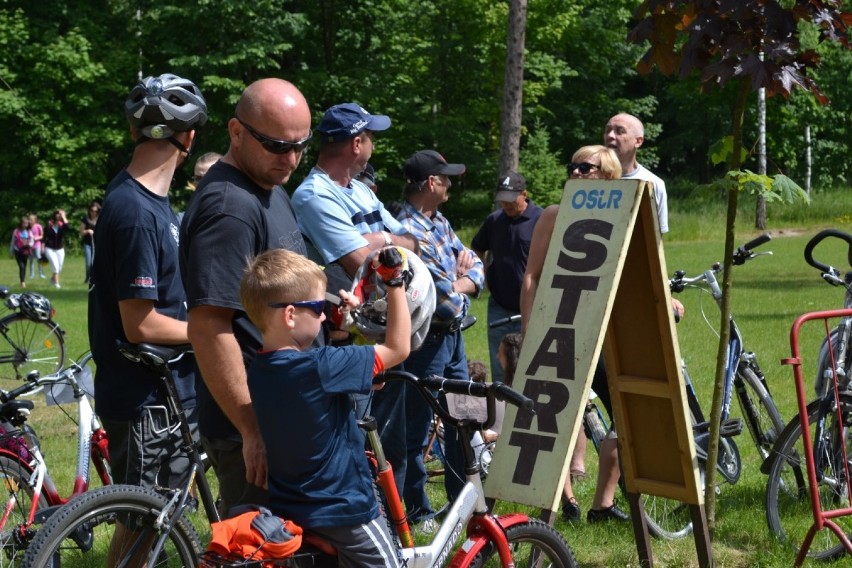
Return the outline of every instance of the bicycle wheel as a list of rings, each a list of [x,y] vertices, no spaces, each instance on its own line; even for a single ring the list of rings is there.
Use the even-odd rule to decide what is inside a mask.
[[[9,515],[0,529],[0,567],[4,568],[18,565],[26,550],[27,542],[30,531],[23,536],[18,529],[24,525],[27,521],[33,500],[33,489],[29,482],[32,470],[19,461],[4,455],[0,455],[0,478],[3,484],[7,498],[4,504],[4,510],[12,504],[14,498],[14,504],[9,511]],[[36,509],[47,507],[45,498],[41,495]]]
[[[766,514],[769,528],[779,539],[798,551],[813,521],[813,514],[808,484],[801,421],[796,417],[788,425],[781,435],[774,451],[768,477],[766,496]],[[849,505],[847,498],[848,481],[845,476],[839,445],[841,435],[847,452],[851,452],[849,422],[852,417],[852,395],[843,393],[840,400],[844,424],[838,424],[836,411],[832,410],[826,418],[823,434],[824,450],[818,457],[820,466],[816,473],[821,504],[824,510]],[[819,559],[833,559],[845,554],[845,548],[830,530],[824,528],[815,535],[808,552],[808,557]],[[819,401],[813,401],[808,408],[808,419],[812,433],[819,415]],[[852,534],[852,516],[833,519],[848,535]]]
[[[760,455],[761,462],[768,457],[780,433],[784,428],[784,423],[774,401],[755,372],[747,366],[743,366],[737,377],[742,380],[742,389],[737,388],[738,401],[750,433]]]
[[[100,567],[112,565],[123,565],[120,561],[132,556],[139,560],[129,565],[140,565],[150,551],[161,530],[157,526],[158,517],[167,503],[165,498],[147,488],[125,485],[114,485],[96,489],[78,496],[56,512],[35,535],[20,567],[45,568],[62,566],[87,567]],[[185,517],[181,517],[170,534],[155,563],[148,567],[184,567],[197,566],[202,549],[197,533]],[[124,538],[114,536],[123,531]]]
[[[37,370],[42,376],[54,373],[61,369],[65,361],[64,333],[59,326],[51,321],[34,321],[17,312],[0,320],[0,354],[0,363],[11,363],[15,371],[15,379],[21,379],[33,370]]]
[[[506,536],[511,548],[515,568],[520,568],[533,566],[538,567],[568,568],[578,566],[570,547],[563,537],[552,527],[539,520],[531,519],[529,521],[510,527],[506,530]],[[486,546],[472,561],[470,565],[473,568],[502,566],[499,555],[493,542],[489,542]]]

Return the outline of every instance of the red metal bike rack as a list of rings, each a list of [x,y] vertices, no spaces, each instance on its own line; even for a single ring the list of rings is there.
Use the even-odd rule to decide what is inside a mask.
[[[792,358],[782,359],[781,364],[793,366],[799,416],[803,434],[803,442],[814,521],[806,535],[796,559],[794,566],[802,566],[813,539],[817,532],[826,528],[834,532],[849,553],[852,554],[852,544],[844,532],[832,519],[843,516],[852,515],[852,507],[822,510],[816,478],[816,469],[813,451],[813,442],[811,438],[807,407],[808,402],[802,376],[802,361],[799,348],[799,333],[802,326],[811,320],[822,320],[828,340],[829,352],[832,370],[836,369],[834,348],[830,339],[830,331],[829,320],[852,316],[852,309],[843,309],[807,313],[798,317],[791,328],[790,339]],[[838,423],[842,424],[836,373],[832,373],[832,381],[838,418]],[[842,444],[846,479],[850,478],[849,464],[846,454],[845,444]],[[848,502],[852,502],[852,484],[847,484]]]

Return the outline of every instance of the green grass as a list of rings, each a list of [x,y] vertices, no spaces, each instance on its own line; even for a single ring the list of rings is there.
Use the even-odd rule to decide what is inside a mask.
[[[770,209],[770,229],[775,239],[760,249],[774,252],[734,269],[733,312],[745,338],[747,349],[756,352],[785,421],[796,416],[792,369],[780,365],[781,358],[790,356],[789,333],[794,319],[804,312],[842,307],[844,290],[828,286],[819,277],[818,272],[804,263],[802,253],[806,241],[821,228],[829,226],[852,232],[852,218],[840,214],[852,210],[852,200],[843,191],[814,195],[814,203],[804,211]],[[749,438],[741,436],[738,441],[744,462],[741,480],[734,486],[722,485],[718,496],[713,552],[717,567],[771,567],[792,565],[795,554],[771,538],[764,517],[765,476],[760,474],[756,454]],[[691,276],[722,260],[724,228],[724,202],[692,199],[670,203],[672,232],[665,239],[667,273],[681,268]],[[686,318],[677,328],[681,352],[689,367],[704,408],[709,409],[718,340],[702,318],[702,295],[688,290],[678,297],[686,306]],[[581,565],[594,567],[639,565],[631,527],[589,525],[569,526],[559,520],[557,526],[571,544]],[[30,281],[29,289],[47,294],[57,309],[56,320],[67,332],[68,353],[73,357],[87,349],[87,293],[83,282],[83,259],[69,256],[62,278],[62,289],[49,288],[47,280]],[[62,493],[70,489],[75,447],[74,427],[57,409],[37,407],[32,419],[53,467]],[[694,541],[688,538],[674,542],[652,540],[652,551],[658,566],[697,566]],[[473,312],[480,322],[465,333],[468,357],[488,362],[486,313],[487,293],[473,301]],[[594,452],[590,448],[586,462],[589,479],[575,486],[584,513],[592,500],[596,467]],[[813,332],[803,339],[806,387],[811,388],[818,336]],[[817,253],[829,263],[846,269],[846,253],[841,248],[825,245]],[[750,228],[753,215],[745,202],[739,222],[738,244],[758,234]],[[0,283],[17,283],[17,271],[13,259],[0,259]],[[704,296],[703,309],[714,329],[718,324],[718,311],[708,296]],[[460,237],[468,243],[477,226],[459,228]],[[498,503],[498,513],[519,508],[511,503]],[[3,388],[14,386],[7,380],[0,383]]]

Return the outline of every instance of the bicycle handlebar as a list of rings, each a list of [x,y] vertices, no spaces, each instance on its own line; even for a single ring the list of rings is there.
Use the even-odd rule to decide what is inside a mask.
[[[721,296],[721,291],[718,287],[714,274],[719,273],[722,269],[720,262],[714,262],[710,269],[694,277],[686,277],[685,271],[681,270],[677,270],[669,282],[671,291],[675,293],[682,292],[686,286],[692,285],[701,282],[707,282],[714,288],[713,293],[714,297]],[[771,234],[765,233],[737,248],[734,252],[732,260],[734,265],[741,265],[757,256],[752,250],[771,240]],[[761,253],[762,254],[772,254],[771,252]]]
[[[734,265],[741,265],[755,256],[752,250],[760,246],[771,240],[771,236],[768,232],[761,235],[743,245],[736,250],[733,254],[732,261]]]
[[[516,314],[511,316],[503,318],[498,319],[489,323],[489,328],[495,328],[503,326],[521,320],[521,314]]]
[[[813,252],[817,245],[825,239],[829,237],[834,237],[846,242],[849,247],[847,253],[847,260],[852,267],[852,235],[835,229],[826,229],[816,234],[807,244],[804,250],[804,257],[806,262],[811,266],[826,274],[838,277],[840,276],[840,270],[818,261],[813,256]]]
[[[484,383],[455,379],[448,379],[436,376],[421,378],[403,371],[389,370],[374,377],[373,383],[381,383],[387,381],[402,380],[416,387],[440,418],[450,425],[458,426],[460,419],[454,417],[442,407],[430,391],[441,391],[452,394],[457,394],[489,399],[488,408],[488,424],[493,423],[494,415],[493,399],[498,399],[514,405],[525,411],[535,414],[534,407],[534,401],[503,383]]]

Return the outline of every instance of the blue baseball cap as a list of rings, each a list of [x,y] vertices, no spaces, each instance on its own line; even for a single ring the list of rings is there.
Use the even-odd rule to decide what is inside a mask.
[[[326,111],[320,123],[316,129],[321,135],[323,140],[327,142],[336,142],[352,138],[365,130],[376,131],[382,131],[388,129],[391,125],[390,117],[383,115],[372,115],[357,103],[342,103],[331,107]]]

